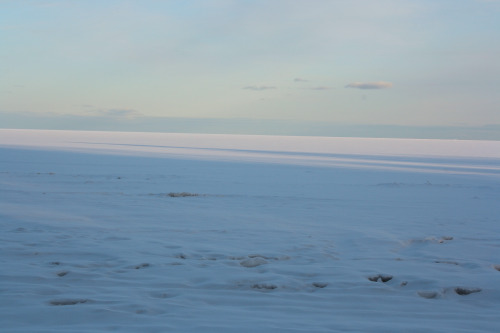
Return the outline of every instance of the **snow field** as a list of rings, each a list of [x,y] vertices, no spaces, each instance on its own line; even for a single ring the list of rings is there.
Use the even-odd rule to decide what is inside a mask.
[[[100,332],[104,331],[153,332],[330,332],[335,331],[374,332],[402,331],[415,332],[494,332],[500,308],[499,266],[500,220],[500,162],[493,151],[483,156],[427,156],[395,153],[373,154],[339,154],[335,151],[308,152],[306,143],[293,156],[274,150],[257,155],[248,142],[242,151],[234,147],[220,156],[220,144],[185,151],[150,151],[150,145],[119,151],[97,145],[74,148],[67,142],[81,141],[81,133],[50,131],[52,143],[44,145],[42,131],[34,131],[30,140],[22,131],[23,145],[12,142],[0,147],[0,264],[0,322],[5,332]],[[108,133],[107,138],[130,145],[129,133]],[[177,146],[170,135],[155,146]],[[211,145],[211,136],[205,136],[202,145]],[[327,163],[317,164],[317,157],[327,158]],[[272,137],[259,139],[273,145]],[[338,162],[340,158],[351,161],[347,164]]]

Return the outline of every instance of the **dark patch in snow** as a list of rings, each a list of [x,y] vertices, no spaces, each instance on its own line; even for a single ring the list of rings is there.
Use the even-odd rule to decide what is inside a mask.
[[[192,193],[188,192],[170,192],[168,193],[151,193],[147,194],[148,196],[165,197],[175,198],[190,197],[194,197],[209,196],[205,194]]]
[[[392,182],[394,183],[380,183],[375,186],[386,187],[399,187],[403,185],[404,185],[404,184],[396,182]]]
[[[378,282],[379,280],[384,283],[385,283],[391,280],[394,277],[391,275],[387,275],[380,274],[376,275],[368,277],[368,281],[369,280],[373,282]]]
[[[186,255],[182,253],[178,254],[176,254],[175,257],[181,259],[185,259],[183,260],[187,259],[187,255]]]
[[[59,300],[54,300],[50,301],[50,304],[53,305],[57,306],[66,305],[73,305],[80,304],[88,302],[88,300],[86,299],[63,299]]]
[[[252,285],[252,288],[257,289],[261,289],[272,290],[277,288],[277,286],[273,284],[267,284],[263,283],[261,284],[256,284]]]
[[[448,264],[455,265],[459,265],[459,263],[454,261],[438,260],[436,260],[435,263]]]
[[[483,289],[479,288],[469,288],[461,287],[457,287],[453,290],[459,295],[468,295],[472,293],[477,293],[481,291]]]
[[[171,192],[167,194],[167,196],[172,197],[193,197],[200,196],[200,195],[196,193],[182,192]]]
[[[163,299],[167,298],[171,298],[177,296],[176,294],[164,293],[166,292],[161,292],[159,293],[152,293],[149,295],[153,298]]]
[[[438,241],[440,243],[444,243],[446,241],[450,241],[454,239],[452,236],[445,236],[441,237]]]

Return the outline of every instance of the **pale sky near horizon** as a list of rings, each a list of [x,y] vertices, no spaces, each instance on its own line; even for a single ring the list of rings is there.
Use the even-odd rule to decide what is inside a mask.
[[[480,126],[500,123],[500,1],[492,0],[222,0],[121,1],[113,0],[16,1],[0,0],[0,113],[22,115],[111,117],[132,119],[136,117],[234,118],[328,122],[339,124],[429,126]]]

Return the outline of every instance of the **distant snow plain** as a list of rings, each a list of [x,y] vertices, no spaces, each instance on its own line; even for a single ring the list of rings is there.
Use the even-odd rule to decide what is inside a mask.
[[[0,325],[3,332],[461,332],[496,332],[500,310],[500,141],[484,141],[342,138],[17,130],[0,130]]]

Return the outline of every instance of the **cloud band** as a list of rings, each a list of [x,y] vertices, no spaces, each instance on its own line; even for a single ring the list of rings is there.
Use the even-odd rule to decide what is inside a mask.
[[[392,87],[392,83],[388,82],[380,81],[378,82],[356,82],[350,83],[344,87],[348,88],[367,89],[384,89]]]

